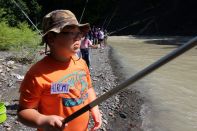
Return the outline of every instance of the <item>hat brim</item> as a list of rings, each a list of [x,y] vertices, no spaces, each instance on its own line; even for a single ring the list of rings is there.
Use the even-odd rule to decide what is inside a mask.
[[[44,40],[46,35],[50,32],[61,33],[61,31],[65,28],[69,26],[75,26],[80,28],[78,29],[80,29],[82,33],[86,34],[90,31],[91,27],[90,29],[90,24],[89,23],[81,24],[73,24],[65,23],[61,25],[57,25],[53,27],[42,35],[42,44],[46,43],[45,42],[45,40]]]
[[[73,26],[80,27],[78,28],[82,31],[80,32],[87,33],[88,33],[90,29],[90,24],[89,23],[81,24],[72,24],[64,23],[66,24],[58,25],[57,25],[53,27],[49,30],[43,34],[43,37],[45,37],[47,33],[48,34],[50,32],[60,33],[65,27],[69,26]]]

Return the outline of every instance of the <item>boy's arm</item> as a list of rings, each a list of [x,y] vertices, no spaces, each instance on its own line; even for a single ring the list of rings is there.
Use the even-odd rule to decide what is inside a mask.
[[[89,103],[90,103],[96,99],[96,94],[93,88],[89,88],[88,91],[88,97]],[[93,107],[96,108],[98,108],[98,106]],[[93,108],[92,107],[92,109],[93,109]]]
[[[89,39],[88,42],[89,40],[88,44],[89,42],[88,46],[94,49],[97,49],[99,47],[97,45],[93,45],[91,41]]]
[[[35,109],[24,109],[20,110],[19,108],[18,114],[18,118],[20,122],[28,126],[36,128],[42,128],[46,130],[52,129],[55,130],[60,129],[65,127],[66,126],[62,125],[62,122],[64,118],[59,116],[53,115],[48,116],[41,114]]]
[[[94,125],[93,130],[96,130],[100,128],[102,123],[102,116],[99,110],[99,108],[100,107],[96,106],[94,107],[90,110],[92,114],[94,121]],[[88,96],[89,103],[95,100],[96,98],[96,94],[93,88],[89,88],[88,90],[88,94],[89,98]]]
[[[94,48],[92,49],[97,49],[98,47],[98,45],[91,45],[88,47]]]
[[[63,127],[61,122],[63,119],[62,117],[56,116],[48,116],[41,114],[36,110],[39,104],[40,98],[42,92],[42,88],[41,85],[35,77],[28,73],[27,73],[21,85],[20,90],[20,96],[18,113],[17,113],[19,121],[25,125],[37,128],[52,129],[56,130],[56,128],[58,128]]]
[[[101,127],[102,121],[102,117],[100,112],[98,106],[93,107],[91,110],[90,110],[94,120],[94,127],[91,129],[95,130],[99,129]],[[88,88],[88,93],[87,91],[88,95],[88,101],[89,103],[95,100],[96,98],[96,94],[93,87],[92,88],[92,83],[89,70],[86,64],[85,63],[87,76]]]
[[[33,109],[22,109],[24,110],[18,109],[21,111],[18,111],[18,118],[20,122],[26,125],[31,127],[40,128],[42,127],[41,120],[44,116],[45,115],[40,114],[37,110]]]
[[[89,88],[88,90],[88,94],[89,98],[88,96],[89,103],[90,103],[96,99],[96,94],[93,88]],[[91,111],[92,113],[92,111],[96,111],[97,113],[97,110],[100,114],[99,108],[100,107],[96,106],[92,108]]]

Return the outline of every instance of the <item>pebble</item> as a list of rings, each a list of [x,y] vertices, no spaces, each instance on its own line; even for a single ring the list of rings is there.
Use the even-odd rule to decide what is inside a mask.
[[[104,124],[108,125],[106,124],[108,124],[107,120],[102,120]]]
[[[124,119],[128,117],[125,116],[127,115],[123,113],[119,113],[120,117]]]
[[[12,61],[8,61],[7,64],[9,66],[11,66],[16,62]]]
[[[4,61],[4,59],[2,58],[0,58],[0,61]]]
[[[11,128],[10,123],[9,125],[6,121],[3,126],[6,128]]]
[[[14,69],[18,69],[18,67],[16,66],[11,67]]]
[[[9,127],[5,129],[7,130],[5,131],[10,131],[11,129],[11,127]]]
[[[5,107],[6,106],[9,106],[11,104],[8,102],[4,102]]]
[[[93,77],[92,79],[93,81],[97,81],[99,80]]]
[[[3,65],[6,65],[6,62],[2,62]]]
[[[108,91],[105,89],[102,90],[104,93]]]
[[[13,123],[18,124],[19,124],[19,122],[17,120]]]
[[[117,97],[116,95],[115,100],[118,104],[119,100],[118,95]]]
[[[108,131],[103,127],[102,126],[101,131]]]
[[[8,85],[10,87],[12,87],[13,83],[14,82],[9,82]]]
[[[3,72],[2,71],[1,76],[5,77],[5,73]]]
[[[10,72],[8,71],[12,70],[8,67],[6,67],[6,71]]]
[[[109,116],[113,116],[115,115],[111,112],[109,112]]]

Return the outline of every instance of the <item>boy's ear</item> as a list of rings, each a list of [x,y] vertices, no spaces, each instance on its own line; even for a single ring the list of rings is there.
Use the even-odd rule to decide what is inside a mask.
[[[46,37],[48,45],[51,46],[54,42],[55,34],[51,32],[49,32]]]
[[[88,33],[82,32],[82,37],[85,37],[87,34]]]

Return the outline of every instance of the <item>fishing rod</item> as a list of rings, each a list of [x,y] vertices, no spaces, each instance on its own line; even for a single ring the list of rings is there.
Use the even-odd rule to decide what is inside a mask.
[[[88,0],[86,0],[86,2],[81,15],[79,23],[81,23],[84,13],[88,3]]]
[[[131,26],[133,26],[139,24],[139,21],[137,21],[128,25],[118,29],[115,31],[113,31],[107,34],[110,35],[116,33],[125,29]]]
[[[42,36],[42,34],[38,28],[37,27],[28,16],[19,5],[15,0],[12,0],[12,1],[21,11],[24,15],[34,27],[36,29],[40,36]]]
[[[119,7],[116,7],[113,12],[112,16],[110,17],[109,21],[106,26],[105,29],[107,30],[108,27],[111,22],[112,18],[116,15],[118,8]]]
[[[113,12],[111,18],[109,13],[108,15],[107,15],[102,25],[103,30],[104,28],[105,23],[106,24],[107,23],[107,26],[106,27],[106,29],[109,24],[110,24],[112,17],[115,17],[113,16],[117,9],[117,6],[116,8]],[[110,18],[108,22],[108,24],[107,21],[107,19],[109,18],[110,16]]]
[[[140,23],[140,22],[144,22],[149,19],[153,18],[154,17],[149,17],[147,18],[146,18],[141,21],[140,20],[138,21],[133,22],[128,25],[118,29],[107,34],[109,34],[110,35],[116,33],[125,29],[131,26],[134,26]],[[152,21],[152,20],[151,19],[151,21]]]
[[[109,16],[106,16],[106,17],[102,25],[102,29],[104,29],[104,26]]]
[[[135,21],[137,22],[133,22],[129,24],[126,26],[120,28],[114,31],[112,31],[109,33],[108,34],[110,35],[123,30],[131,26],[133,26],[139,24],[140,21]],[[145,13],[152,10],[154,8],[152,7],[148,8],[147,8],[142,11],[138,13],[133,16],[134,17],[141,15],[144,13]],[[142,20],[141,22],[143,22],[150,18],[154,17],[153,16]]]
[[[137,73],[122,83],[96,99],[82,108],[72,114],[63,120],[63,124],[65,124],[71,121],[92,108],[100,104],[109,98],[116,94],[130,85],[131,85],[157,69],[166,64],[174,59],[192,48],[197,45],[197,36],[195,37],[186,43],[161,58],[148,66]]]
[[[140,30],[137,34],[138,35],[142,34],[146,29],[148,29],[149,26],[154,22],[155,22],[155,19],[154,18],[148,22],[145,27]]]

